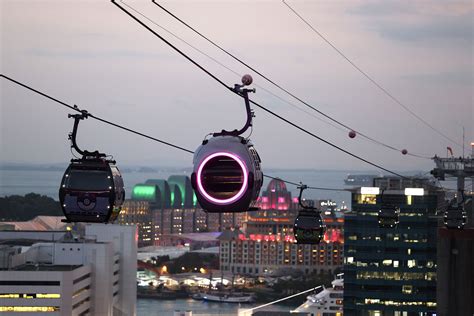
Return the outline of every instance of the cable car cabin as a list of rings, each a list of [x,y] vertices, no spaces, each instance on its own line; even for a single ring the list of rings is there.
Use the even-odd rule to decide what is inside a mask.
[[[250,141],[240,136],[215,136],[206,141],[196,150],[193,161],[194,167],[191,179],[192,185],[199,203],[207,212],[242,212],[259,209],[255,206],[263,181],[263,174],[260,167],[261,161],[256,151]]]
[[[378,217],[378,223],[380,228],[393,228],[397,226],[399,222],[399,219],[400,209],[394,206],[384,206],[379,210]]]
[[[102,158],[88,159],[82,159],[72,160],[63,177],[59,193],[60,202],[65,216],[68,222],[93,222],[104,223],[113,222],[117,217],[120,211],[125,198],[125,193],[123,179],[114,161],[107,160]]]
[[[467,214],[463,207],[461,206],[457,206],[459,207],[450,207],[444,214],[444,222],[445,226],[449,229],[462,229],[465,225],[467,222]]]
[[[323,240],[326,229],[326,227],[320,214],[320,213],[315,210],[301,210],[295,220],[294,229],[293,227],[294,236],[298,244],[319,244]]]

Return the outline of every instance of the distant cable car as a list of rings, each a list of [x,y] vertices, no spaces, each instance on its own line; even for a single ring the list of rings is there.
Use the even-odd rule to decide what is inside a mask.
[[[299,212],[297,217],[296,217],[293,229],[294,236],[298,244],[319,244],[323,239],[326,231],[326,227],[320,213],[316,208],[305,206],[302,201],[302,191],[308,187],[305,185],[300,185],[299,203],[302,209]]]
[[[348,134],[349,137],[351,138],[355,138],[356,136],[356,132],[353,130],[351,130]]]
[[[378,221],[379,227],[384,228],[392,228],[396,227],[399,223],[399,219],[400,209],[397,207],[389,205],[382,205],[382,206],[378,213]]]
[[[117,217],[121,210],[125,197],[125,193],[123,180],[119,170],[115,164],[115,161],[108,159],[106,155],[97,151],[91,152],[79,149],[76,142],[76,138],[79,121],[88,117],[87,111],[80,111],[83,113],[69,116],[75,119],[73,131],[69,136],[72,148],[82,155],[82,159],[72,159],[70,164],[63,177],[59,191],[59,197],[62,209],[67,222],[93,222],[102,223],[113,222]]]
[[[257,210],[256,203],[263,181],[263,174],[260,167],[261,161],[259,156],[249,139],[239,136],[252,126],[252,113],[247,93],[256,90],[242,89],[245,85],[252,82],[250,75],[245,75],[242,80],[243,85],[235,85],[235,90],[244,97],[247,113],[247,122],[241,130],[227,131],[223,130],[218,133],[214,133],[210,139],[205,139],[202,144],[195,152],[193,162],[194,168],[191,178],[191,182],[199,203],[207,212],[241,212]]]
[[[394,228],[399,224],[400,208],[395,205],[390,204],[385,202],[383,196],[384,190],[382,190],[381,201],[382,206],[378,213],[378,224],[380,228]]]
[[[445,211],[444,216],[444,223],[447,228],[452,229],[463,229],[464,227],[467,222],[467,214],[464,208],[462,207],[450,207]]]
[[[461,202],[457,203],[457,205],[452,205],[450,204],[444,214],[444,222],[445,226],[449,229],[463,229],[467,222],[467,213],[464,208],[463,204],[464,200],[464,193],[465,192],[461,191],[462,198]]]

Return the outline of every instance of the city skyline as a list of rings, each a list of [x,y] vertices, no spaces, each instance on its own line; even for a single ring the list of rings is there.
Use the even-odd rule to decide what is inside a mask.
[[[2,72],[72,104],[77,104],[93,113],[194,150],[208,132],[241,127],[244,119],[243,102],[217,86],[180,56],[154,38],[109,2],[62,2],[54,1],[35,3],[4,1],[2,5],[2,30],[2,56]],[[393,2],[358,1],[335,3],[290,3],[343,51],[425,119],[456,140],[461,141],[462,126],[466,127],[466,145],[473,139],[472,78],[472,6],[469,1],[450,4],[417,1],[404,5]],[[380,140],[414,152],[443,155],[449,145],[458,157],[462,150],[435,134],[397,106],[354,70],[280,3],[257,2],[250,7],[237,2],[184,4],[180,1],[163,4],[186,21],[319,109]],[[66,120],[67,112],[48,101],[2,80],[1,139],[2,161],[39,162],[59,162],[71,159],[67,135],[72,128],[72,120]],[[284,125],[257,109],[252,138],[266,168],[357,169],[372,169]],[[82,124],[79,133],[79,142],[86,148],[103,150],[112,155],[122,164],[150,164],[155,161],[191,166],[191,156],[88,120]],[[364,141],[360,137],[350,140],[347,134],[302,113],[257,88],[255,99],[322,136],[351,151],[395,170],[432,169],[432,161],[408,157]],[[248,72],[168,17],[150,2],[129,2],[137,9],[240,73]],[[207,60],[178,41],[172,41],[224,79],[230,86],[240,79]],[[254,83],[281,94],[255,75]],[[282,148],[292,156],[281,155]]]

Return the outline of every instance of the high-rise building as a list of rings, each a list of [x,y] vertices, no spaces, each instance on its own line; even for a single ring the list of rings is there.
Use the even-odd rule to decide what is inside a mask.
[[[32,315],[38,313],[46,313],[50,315],[135,315],[136,301],[136,227],[105,224],[87,224],[80,235],[74,235],[70,232],[26,231],[0,231],[0,241],[4,246],[0,251],[3,255],[0,264],[0,313],[15,313],[20,312],[24,315]]]
[[[345,215],[344,238],[345,242],[344,251],[345,258],[344,271],[344,315],[378,316],[433,315],[436,311],[436,243],[439,218],[436,214],[438,207],[444,199],[443,193],[427,183],[426,180],[416,179],[410,180],[388,177],[374,179],[374,187],[355,189],[352,194],[352,210]],[[379,214],[382,204],[400,206],[399,223],[395,228],[382,228],[379,224]]]

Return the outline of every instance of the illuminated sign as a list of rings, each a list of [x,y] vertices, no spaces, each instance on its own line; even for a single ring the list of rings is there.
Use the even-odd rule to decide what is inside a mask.
[[[369,194],[376,195],[380,194],[380,188],[378,187],[361,187],[361,194]]]
[[[321,201],[320,204],[322,206],[336,206],[336,202],[328,200],[329,201]]]

